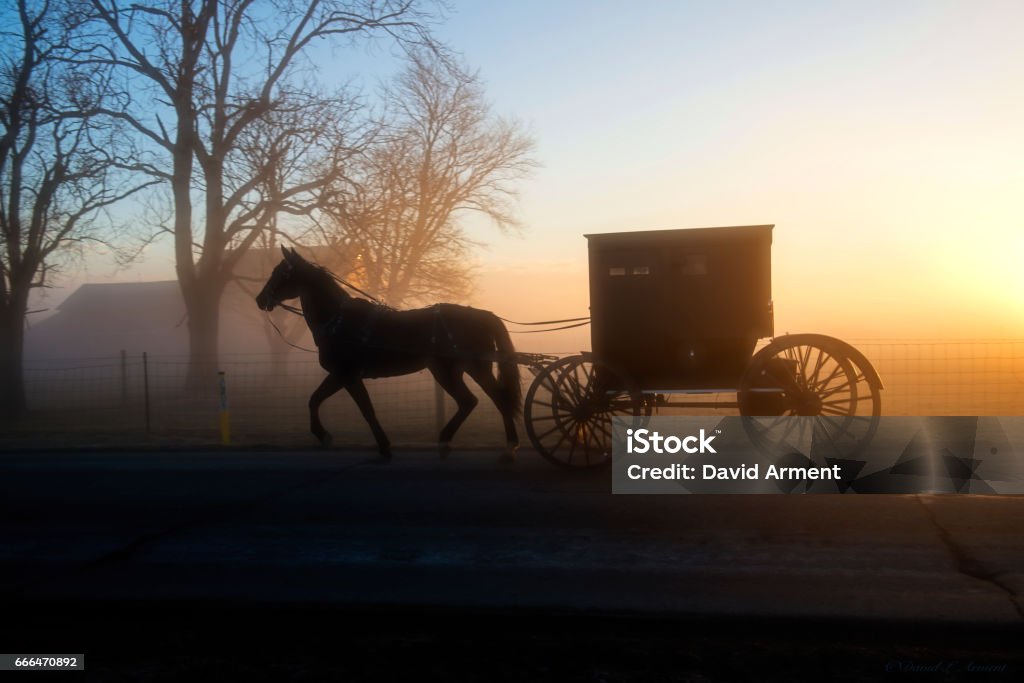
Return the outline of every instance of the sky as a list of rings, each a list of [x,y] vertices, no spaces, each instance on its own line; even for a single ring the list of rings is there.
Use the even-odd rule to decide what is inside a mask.
[[[472,303],[519,320],[586,315],[587,304],[585,233],[774,223],[773,280],[777,332],[819,332],[849,339],[1024,338],[1024,40],[1024,1],[924,2],[605,2],[521,0],[513,3],[456,0],[437,34],[480,71],[496,113],[519,120],[534,137],[540,169],[520,186],[521,235],[502,234],[486,223],[468,220],[469,231],[488,246],[477,255],[480,275]],[[144,280],[174,277],[167,248],[157,246],[144,261],[117,275],[97,258],[52,295],[57,300],[81,281]],[[383,78],[394,65],[382,49],[325,60],[325,78]],[[585,329],[524,341],[525,348],[561,351],[588,347]]]

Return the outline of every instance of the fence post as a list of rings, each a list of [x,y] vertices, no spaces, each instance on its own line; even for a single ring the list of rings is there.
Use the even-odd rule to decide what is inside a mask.
[[[230,418],[228,408],[228,403],[226,385],[226,377],[224,371],[218,371],[219,394],[220,406],[220,422],[221,440],[223,445],[230,445]]]
[[[143,367],[144,391],[145,428],[146,434],[150,434],[151,428],[150,403],[149,381],[148,368],[148,354],[144,351],[142,355]]]
[[[435,425],[437,433],[441,432],[445,425],[445,393],[440,384],[436,382],[434,383],[435,391]]]
[[[127,351],[122,348],[120,356],[120,374],[121,404],[122,408],[127,407]]]

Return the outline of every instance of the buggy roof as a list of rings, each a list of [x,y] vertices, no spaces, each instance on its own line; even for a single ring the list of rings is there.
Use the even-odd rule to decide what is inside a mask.
[[[761,225],[714,227],[688,228],[589,234],[583,235],[593,244],[605,245],[640,246],[651,244],[663,244],[675,242],[699,242],[706,239],[719,240],[739,239],[755,234],[769,232],[774,228],[774,224]]]

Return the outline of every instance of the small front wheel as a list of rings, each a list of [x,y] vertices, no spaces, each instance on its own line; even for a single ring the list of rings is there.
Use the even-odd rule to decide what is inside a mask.
[[[559,359],[539,373],[526,394],[524,412],[525,428],[532,444],[543,457],[559,466],[578,469],[594,468],[609,464],[612,457],[612,418],[617,417],[633,417],[639,420],[645,411],[643,396],[628,376],[599,361],[580,355]]]

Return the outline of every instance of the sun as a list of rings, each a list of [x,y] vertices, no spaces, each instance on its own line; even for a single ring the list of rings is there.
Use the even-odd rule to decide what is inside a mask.
[[[980,336],[990,336],[985,330],[989,323],[999,323],[1000,330],[1019,336],[1024,336],[1024,232],[1015,231],[1012,235],[1002,232],[971,241],[966,234],[962,244],[947,247],[937,263],[940,267],[934,276],[945,285],[936,295],[948,297],[953,308],[969,314],[964,321],[966,336],[974,336],[968,326],[976,326]],[[935,301],[940,309],[943,302]]]

